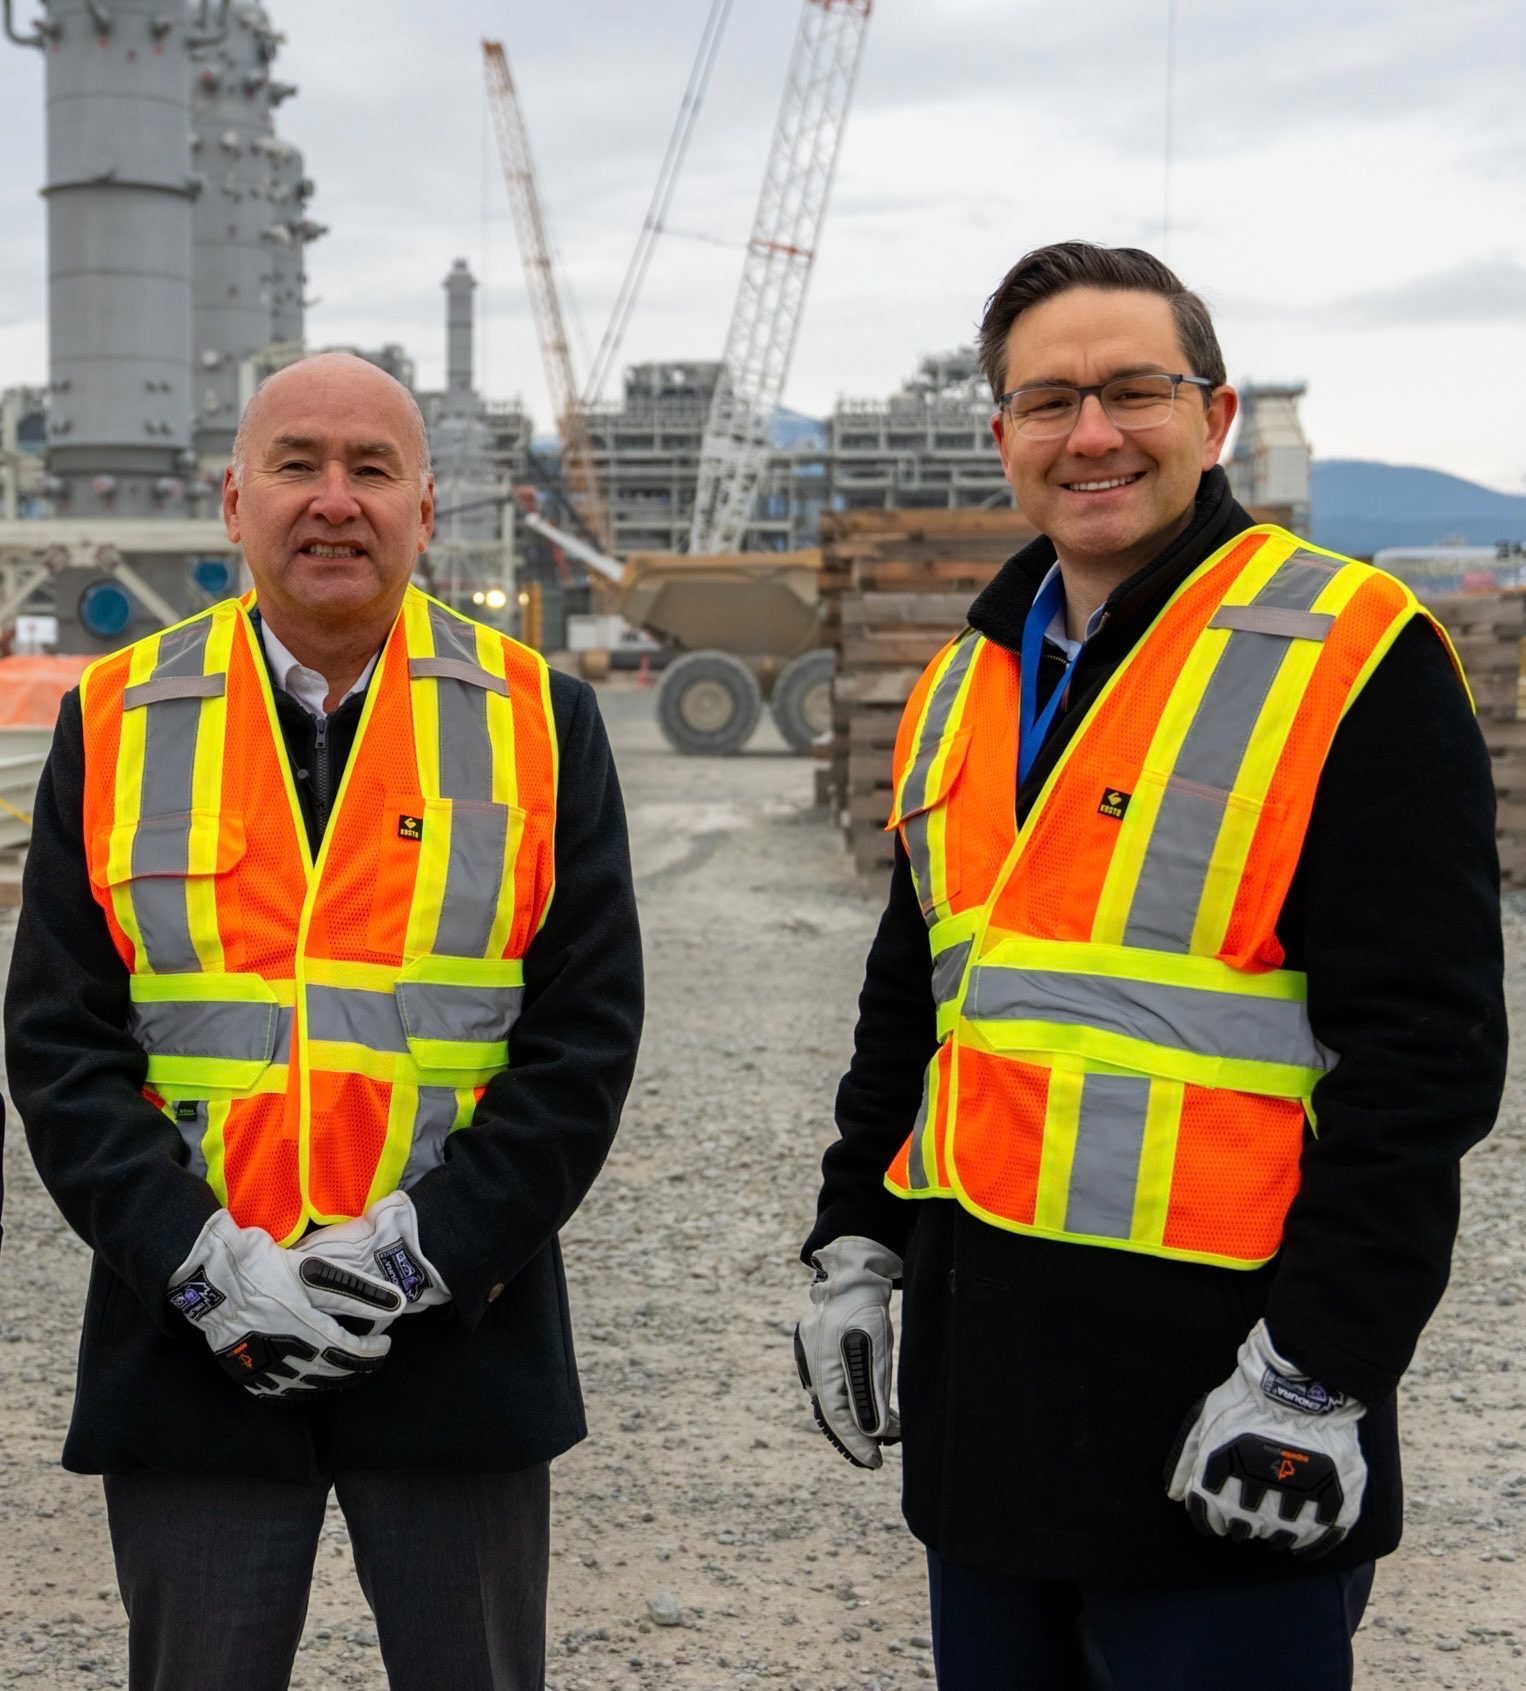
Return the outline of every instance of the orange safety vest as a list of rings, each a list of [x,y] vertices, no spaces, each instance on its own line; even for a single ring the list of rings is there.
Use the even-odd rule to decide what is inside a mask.
[[[1239,535],[1190,574],[1105,685],[1066,745],[1019,831],[1016,822],[1019,656],[967,629],[928,666],[907,704],[896,743],[893,827],[902,837],[929,932],[939,1040],[914,1128],[885,1176],[888,1189],[905,1198],[951,1197],[984,1221],[1021,1233],[1245,1269],[1274,1256],[1294,1193],[1314,1085],[1335,1060],[1309,1028],[1305,976],[1286,967],[1274,927],[1297,865],[1321,770],[1340,720],[1402,628],[1424,610],[1404,585],[1383,573],[1262,525]]]
[[[441,1162],[448,1133],[469,1126],[483,1087],[509,1064],[509,1036],[523,997],[523,959],[552,899],[558,752],[545,662],[536,653],[409,588],[375,671],[317,862],[311,857],[248,597],[223,604],[94,663],[81,681],[85,755],[84,829],[91,884],[130,979],[130,1030],[148,1055],[145,1092],[180,1128],[188,1156],[236,1219],[291,1244],[311,1224],[347,1220]]]

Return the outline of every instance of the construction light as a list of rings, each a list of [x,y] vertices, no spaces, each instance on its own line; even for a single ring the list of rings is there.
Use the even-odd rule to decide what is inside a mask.
[[[487,597],[483,591],[479,590],[472,593],[472,602],[476,605],[480,606],[485,603]]]
[[[504,607],[507,601],[507,596],[501,588],[493,588],[488,590],[485,596],[485,601],[488,607],[496,610]]]
[[[523,589],[518,592],[518,602],[521,607],[527,607],[530,603],[530,594],[528,590]]]

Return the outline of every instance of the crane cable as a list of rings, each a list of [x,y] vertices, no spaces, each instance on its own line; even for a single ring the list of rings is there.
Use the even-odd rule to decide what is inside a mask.
[[[596,403],[616,361],[624,334],[670,204],[733,0],[712,0],[700,43],[637,244],[611,314],[610,321],[594,359],[582,398],[584,409]]]

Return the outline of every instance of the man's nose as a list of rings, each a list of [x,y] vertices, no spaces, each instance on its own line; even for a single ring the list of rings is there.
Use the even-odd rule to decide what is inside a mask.
[[[311,512],[336,525],[348,520],[358,513],[359,507],[352,491],[346,466],[335,462],[325,466],[310,504]]]
[[[1107,415],[1097,394],[1088,394],[1083,398],[1079,413],[1067,440],[1068,450],[1085,455],[1100,455],[1116,449],[1123,444],[1123,434]]]

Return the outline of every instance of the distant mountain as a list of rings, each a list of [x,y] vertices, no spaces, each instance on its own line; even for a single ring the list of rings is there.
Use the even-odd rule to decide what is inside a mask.
[[[1347,554],[1367,555],[1388,546],[1420,546],[1444,543],[1491,545],[1502,540],[1526,542],[1526,495],[1503,494],[1449,474],[1424,468],[1358,460],[1315,460],[1311,473],[1312,538],[1316,544]]]

